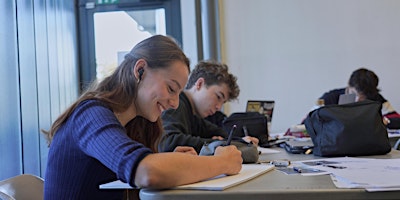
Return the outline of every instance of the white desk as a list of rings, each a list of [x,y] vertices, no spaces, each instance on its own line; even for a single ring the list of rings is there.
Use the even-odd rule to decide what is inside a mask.
[[[326,200],[349,199],[358,199],[362,200],[369,199],[400,199],[400,191],[382,192],[377,192],[371,193],[367,192],[363,189],[337,189],[328,175],[314,176],[286,175],[283,173],[275,170],[269,172],[249,181],[222,191],[177,190],[158,190],[142,189],[140,192],[140,199],[147,200],[155,199],[159,200],[182,199],[189,200],[205,199],[209,200],[216,199],[228,199],[232,200],[239,199],[273,199],[318,200],[322,199]],[[287,159],[294,161],[322,158],[313,155],[295,154],[287,154],[283,148],[281,153],[261,155],[260,160]],[[400,158],[400,151],[393,150],[389,154],[380,156],[371,156],[374,158]]]

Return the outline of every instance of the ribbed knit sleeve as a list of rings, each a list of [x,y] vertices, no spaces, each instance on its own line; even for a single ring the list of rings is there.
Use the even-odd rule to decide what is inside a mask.
[[[99,101],[91,100],[81,103],[74,111],[66,122],[57,132],[54,137],[50,147],[48,161],[45,178],[45,199],[117,199],[122,197],[122,191],[116,190],[100,190],[98,185],[118,179],[129,183],[134,186],[135,171],[140,161],[147,155],[152,153],[150,149],[139,143],[130,139],[126,134],[124,127],[120,124],[113,113],[109,108]]]

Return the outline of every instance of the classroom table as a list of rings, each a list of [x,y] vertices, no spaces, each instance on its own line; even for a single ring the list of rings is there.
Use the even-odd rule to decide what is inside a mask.
[[[260,176],[248,181],[222,191],[186,190],[161,190],[141,189],[139,195],[141,200],[177,200],[181,199],[190,200],[205,199],[209,200],[216,199],[227,199],[231,200],[242,199],[276,199],[283,200],[287,199],[300,200],[320,200],[357,199],[363,200],[370,199],[400,199],[400,191],[372,192],[368,192],[363,189],[344,189],[336,188],[329,175],[310,176],[294,175],[287,175],[275,169]],[[300,154],[290,154],[281,148],[273,148],[281,151],[279,153],[267,154],[262,154],[259,160],[264,160],[287,159],[291,161],[297,161],[324,158],[319,156]],[[367,158],[380,158],[384,159],[395,158],[400,158],[400,151],[394,150],[385,155],[373,156],[364,156]]]

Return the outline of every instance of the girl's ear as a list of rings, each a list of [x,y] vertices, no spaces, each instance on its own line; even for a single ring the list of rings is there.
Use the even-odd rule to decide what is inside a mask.
[[[134,68],[133,69],[133,73],[136,79],[139,81],[143,78],[143,76],[147,62],[143,59],[139,59],[135,64]]]

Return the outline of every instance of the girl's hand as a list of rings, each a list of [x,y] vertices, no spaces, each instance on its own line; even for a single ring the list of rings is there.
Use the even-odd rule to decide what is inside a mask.
[[[224,166],[226,166],[226,170],[225,174],[227,175],[231,175],[238,174],[242,168],[242,164],[243,160],[241,155],[241,151],[238,150],[236,146],[232,145],[228,145],[230,146],[219,146],[216,148],[214,156],[218,157],[222,157],[221,162],[225,162]]]

